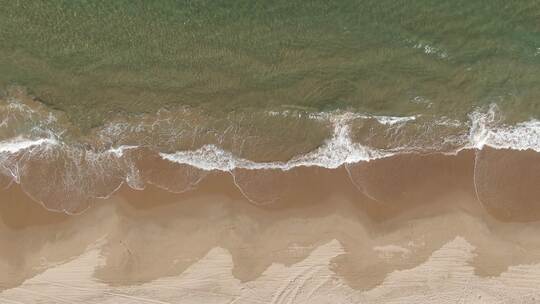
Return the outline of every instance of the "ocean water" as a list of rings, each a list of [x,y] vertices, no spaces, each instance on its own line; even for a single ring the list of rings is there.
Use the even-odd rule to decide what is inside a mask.
[[[322,111],[341,109],[395,116],[429,113],[463,118],[476,107],[497,103],[516,120],[540,115],[538,77],[540,62],[540,4],[535,1],[368,1],[311,2],[297,1],[151,1],[3,1],[0,25],[0,81],[3,86],[15,84],[26,87],[46,104],[67,113],[72,121],[84,128],[96,127],[116,113],[154,112],[164,107],[191,105],[218,112],[299,109]]]
[[[540,152],[540,1],[309,1],[80,1],[0,1],[0,185],[21,184],[32,197],[54,210],[77,212],[88,198],[107,197],[124,183],[138,190],[149,182],[142,167],[163,164],[179,170],[177,185],[161,185],[179,192],[193,187],[210,171],[261,170],[289,171],[301,167],[337,168],[408,153],[454,155],[464,150],[490,148]]]

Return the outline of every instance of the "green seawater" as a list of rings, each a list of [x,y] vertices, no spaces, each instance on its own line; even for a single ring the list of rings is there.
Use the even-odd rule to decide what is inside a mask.
[[[282,1],[182,1],[160,0],[152,1],[0,0],[0,88],[22,86],[49,107],[65,112],[71,121],[84,130],[99,126],[114,116],[141,113],[153,113],[159,109],[189,106],[218,116],[236,112],[278,111],[283,110],[322,111],[343,110],[395,116],[426,114],[464,119],[474,109],[495,103],[514,121],[540,117],[540,1],[465,0],[445,1],[434,0]]]

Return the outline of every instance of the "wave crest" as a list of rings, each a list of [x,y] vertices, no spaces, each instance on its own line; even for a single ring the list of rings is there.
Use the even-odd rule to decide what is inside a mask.
[[[256,203],[274,202],[284,190],[269,191],[260,184],[272,185],[272,189],[286,189],[286,179],[281,172],[303,167],[316,167],[334,169],[345,166],[350,169],[356,164],[389,157],[404,153],[456,153],[464,149],[482,149],[487,146],[498,149],[532,150],[540,153],[540,121],[532,120],[511,125],[504,123],[504,118],[495,104],[484,111],[473,112],[466,123],[444,117],[413,116],[407,117],[390,117],[344,112],[316,113],[266,112],[264,124],[272,124],[270,129],[253,129],[252,122],[245,116],[228,119],[230,125],[215,126],[201,131],[199,123],[205,119],[201,114],[182,109],[179,118],[169,111],[161,111],[154,116],[112,122],[85,135],[78,137],[62,114],[51,111],[26,97],[16,95],[0,102],[0,186],[5,187],[18,182],[28,194],[51,210],[75,213],[85,209],[92,199],[107,197],[124,183],[135,189],[143,189],[146,184],[152,184],[173,192],[182,192],[193,188],[212,171],[230,172],[235,183],[246,197]],[[263,153],[268,149],[287,150],[291,141],[286,135],[290,130],[295,147],[287,153],[293,156],[283,160],[253,160],[243,156],[246,148]],[[317,140],[311,142],[311,129],[306,126],[329,127],[331,136],[315,145]],[[282,145],[275,139],[268,140],[260,137],[267,130],[283,137]],[[303,151],[310,146],[315,146],[310,151],[295,154],[290,151]],[[287,122],[278,130],[274,130],[281,122]],[[307,144],[298,142],[302,135]],[[188,123],[180,119],[190,117]],[[191,145],[186,145],[187,139],[191,140]]]

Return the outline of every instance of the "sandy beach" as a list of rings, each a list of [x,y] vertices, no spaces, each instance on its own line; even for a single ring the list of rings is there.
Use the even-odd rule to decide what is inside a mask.
[[[530,207],[535,197],[522,197],[508,205],[502,205],[478,185],[499,191],[494,197],[512,197],[515,187],[505,187],[505,180],[512,173],[505,170],[500,158],[522,166],[520,175],[533,187],[534,167],[524,165],[537,155],[526,152],[482,151],[464,151],[457,156],[433,155],[405,155],[333,169],[315,168],[261,172],[241,170],[230,173],[210,172],[191,190],[176,194],[149,183],[142,191],[124,185],[108,199],[96,199],[82,214],[72,215],[49,211],[30,199],[16,183],[2,192],[0,242],[0,303],[255,303],[394,303],[451,303],[457,297],[466,303],[505,303],[519,301],[532,304],[540,295],[537,287],[540,270],[540,224],[534,221],[540,214]],[[478,172],[482,157],[497,159],[504,173],[499,179],[490,173]],[[481,174],[489,174],[493,179],[478,184]],[[494,180],[501,185],[495,188],[489,183]]]
[[[2,2],[0,13],[0,304],[454,304],[540,304],[540,18],[540,1],[474,0],[440,1],[353,0],[115,1],[19,0]]]

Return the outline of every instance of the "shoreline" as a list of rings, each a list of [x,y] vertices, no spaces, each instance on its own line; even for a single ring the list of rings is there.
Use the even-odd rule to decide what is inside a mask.
[[[71,176],[56,167],[64,164],[60,159],[55,162],[25,160],[23,175],[14,180],[4,175],[3,187],[19,186],[29,197],[50,211],[77,214],[87,209],[92,201],[106,200],[123,188],[129,188],[136,192],[142,190],[151,185],[172,193],[188,193],[195,190],[211,176],[219,176],[232,186],[223,193],[235,191],[249,203],[265,208],[290,204],[306,199],[305,194],[317,189],[319,193],[311,199],[316,200],[338,190],[348,192],[355,191],[361,198],[359,203],[368,206],[376,203],[390,210],[398,211],[421,201],[430,201],[449,191],[461,191],[471,194],[493,217],[508,221],[534,221],[540,219],[540,209],[535,202],[540,193],[535,186],[540,180],[539,153],[529,150],[525,151],[486,148],[479,150],[463,150],[455,155],[436,153],[423,154],[415,153],[399,154],[383,158],[342,165],[335,168],[326,168],[311,166],[299,166],[288,170],[276,169],[244,169],[238,168],[228,171],[204,170],[185,164],[179,164],[163,159],[155,152],[137,149],[125,151],[121,158],[104,158],[99,166],[109,166],[108,176],[95,175],[100,171],[92,172],[96,168],[83,166],[79,169],[89,176],[75,177],[74,185],[61,185]],[[344,186],[327,182],[335,178],[339,179]],[[19,162],[15,157],[14,168],[18,168]],[[44,178],[51,180],[48,184]]]
[[[67,301],[78,301],[76,294],[63,295],[42,280],[65,284],[62,278],[73,278],[79,289],[93,290],[95,299],[118,301],[117,295],[144,294],[145,290],[175,289],[174,284],[193,284],[205,295],[213,289],[198,279],[185,279],[190,276],[213,278],[216,270],[219,274],[212,286],[227,282],[217,297],[225,302],[236,298],[247,303],[254,300],[240,291],[255,287],[260,293],[275,294],[261,285],[266,280],[295,280],[291,278],[269,279],[276,275],[290,276],[306,267],[318,270],[308,281],[326,286],[328,277],[342,289],[344,298],[357,297],[368,303],[380,297],[398,298],[412,283],[418,291],[429,285],[425,275],[434,271],[450,277],[456,270],[483,289],[492,289],[509,276],[508,286],[519,285],[523,277],[532,284],[540,263],[540,209],[536,201],[540,194],[535,186],[540,182],[540,154],[533,151],[498,150],[487,147],[481,150],[464,150],[455,155],[409,153],[332,168],[300,166],[290,170],[275,169],[218,171],[207,171],[165,160],[154,151],[128,150],[123,156],[132,159],[140,179],[128,184],[122,175],[100,177],[91,185],[98,186],[92,193],[107,193],[107,198],[99,199],[86,196],[85,208],[81,213],[72,215],[47,210],[27,195],[28,175],[0,192],[0,247],[5,249],[0,254],[0,299],[13,300],[19,298],[21,290],[31,289]],[[38,172],[37,181],[47,181],[48,199],[59,197],[66,202],[76,196],[56,191],[53,174],[60,163],[36,162],[28,172]],[[441,291],[466,282],[458,278],[440,281]],[[165,302],[186,297],[196,287],[188,287],[185,291],[174,292]],[[418,278],[417,283],[399,279],[401,272]],[[108,166],[121,174],[128,167]],[[510,289],[505,296],[524,297]],[[32,303],[36,298],[25,294],[24,299]],[[370,297],[380,292],[385,296]],[[56,208],[66,206],[57,202]]]
[[[483,280],[503,274],[512,266],[540,263],[540,244],[535,237],[540,229],[540,222],[501,221],[495,217],[476,200],[473,187],[464,183],[444,193],[432,184],[454,175],[440,168],[455,167],[437,158],[416,160],[412,157],[408,162],[425,164],[423,173],[413,169],[401,174],[417,178],[401,185],[391,179],[386,181],[395,189],[375,183],[386,190],[384,199],[401,199],[393,202],[373,201],[363,195],[351,184],[342,183],[347,177],[345,170],[306,170],[291,177],[299,188],[287,191],[286,199],[269,206],[257,206],[249,203],[237,189],[229,176],[222,174],[213,174],[204,179],[195,190],[182,193],[171,193],[150,185],[145,190],[133,190],[125,185],[109,198],[93,202],[88,210],[81,214],[73,216],[47,211],[24,195],[17,184],[1,194],[3,203],[0,210],[0,241],[2,248],[11,248],[0,253],[0,266],[8,276],[0,279],[0,299],[27,282],[51,269],[70,269],[69,263],[97,250],[100,263],[82,266],[91,268],[92,281],[100,282],[96,292],[104,289],[136,290],[161,279],[181,276],[219,250],[219,257],[231,256],[230,276],[242,284],[254,284],[276,265],[296,267],[324,248],[334,248],[328,259],[328,272],[355,292],[368,293],[381,288],[393,273],[416,269],[433,259],[432,255],[463,238],[478,257],[467,262],[474,270],[474,275]],[[403,169],[408,161],[401,159],[380,167],[364,168],[368,173],[383,172],[400,162]],[[472,155],[463,155],[457,163],[468,164]],[[418,189],[419,193],[409,194],[403,189]],[[378,189],[370,188],[372,194],[380,195]],[[427,178],[425,172],[439,173]],[[161,257],[156,260],[156,251]]]

